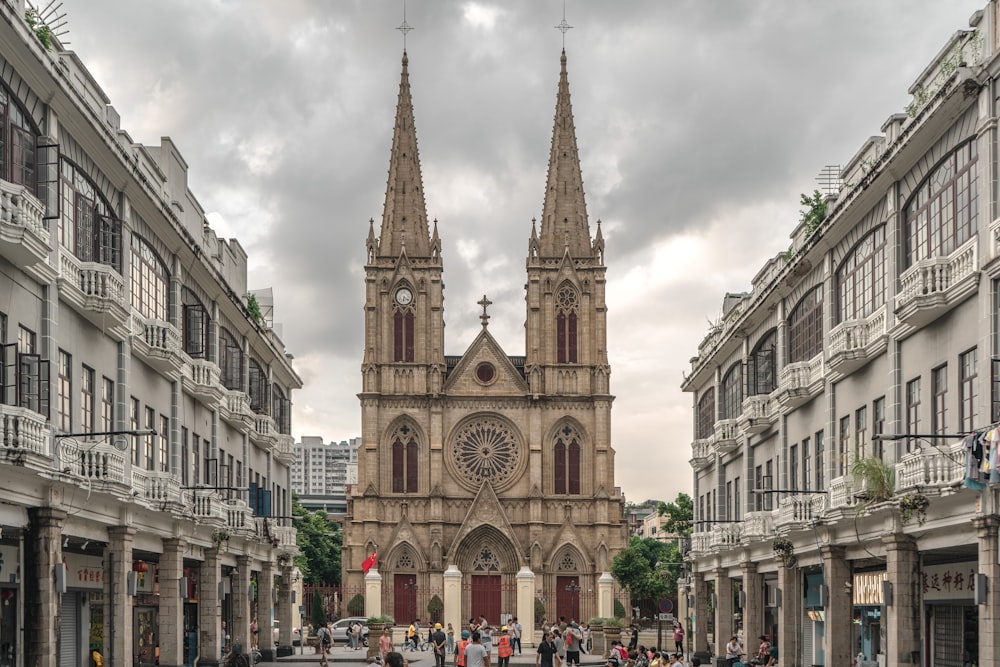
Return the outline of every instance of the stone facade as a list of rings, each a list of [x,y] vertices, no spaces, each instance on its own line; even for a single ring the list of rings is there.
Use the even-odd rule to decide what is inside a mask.
[[[445,570],[456,587],[444,615],[459,622],[483,612],[493,624],[504,614],[518,615],[518,586],[542,602],[548,615],[587,618],[598,615],[598,581],[626,540],[622,494],[614,485],[614,453],[610,441],[610,396],[606,335],[604,243],[599,224],[592,238],[587,217],[563,53],[542,223],[530,229],[527,260],[526,355],[508,356],[489,332],[488,299],[483,300],[482,330],[459,357],[445,355],[441,243],[436,222],[431,230],[425,212],[409,85],[408,58],[404,55],[384,214],[378,238],[372,225],[367,244],[364,360],[362,364],[362,433],[358,477],[348,504],[343,557],[346,600],[363,589],[361,562],[377,549],[381,582],[380,609],[400,622],[429,617],[428,601],[445,597]],[[532,618],[519,618],[529,628]]]

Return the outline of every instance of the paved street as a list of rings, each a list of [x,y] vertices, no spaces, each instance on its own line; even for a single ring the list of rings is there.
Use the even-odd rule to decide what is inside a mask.
[[[305,654],[297,653],[293,656],[284,657],[273,663],[260,663],[263,664],[277,664],[283,667],[316,667],[320,659],[309,646],[304,648]],[[367,663],[366,650],[354,651],[338,646],[328,657],[330,663],[362,665]],[[404,651],[403,655],[414,667],[434,667],[434,660],[432,652],[410,651]],[[535,654],[534,649],[526,649],[523,655],[514,655],[511,659],[511,665],[525,666],[535,664]],[[600,665],[604,663],[601,656],[583,654],[581,658],[582,665]],[[496,665],[497,656],[494,650],[491,659],[491,664]],[[447,662],[449,667],[453,667],[454,663],[452,659]]]

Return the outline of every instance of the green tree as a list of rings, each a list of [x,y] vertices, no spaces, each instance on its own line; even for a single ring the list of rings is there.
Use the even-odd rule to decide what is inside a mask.
[[[640,600],[652,600],[662,597],[667,590],[663,574],[658,564],[666,563],[668,558],[668,544],[651,538],[640,538],[633,535],[627,548],[617,554],[613,560],[611,568],[612,574],[621,586],[627,590],[633,603]]]
[[[295,522],[297,533],[297,544],[300,553],[293,560],[301,572],[305,583],[314,585],[327,584],[339,584],[341,576],[341,557],[342,535],[336,524],[328,520],[326,513],[320,509],[310,513],[299,503],[298,495],[293,494],[292,505],[292,514],[296,517]]]
[[[313,627],[317,629],[327,624],[327,615],[324,607],[323,596],[319,591],[314,590],[312,596],[312,607],[311,614]]]
[[[660,502],[658,506],[658,515],[669,517],[663,526],[665,532],[683,537],[689,537],[692,531],[693,515],[693,500],[688,494],[680,492],[673,502],[668,503]]]

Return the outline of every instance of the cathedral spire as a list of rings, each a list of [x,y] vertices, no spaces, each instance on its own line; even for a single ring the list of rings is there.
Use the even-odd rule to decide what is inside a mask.
[[[405,50],[402,59],[402,70],[390,159],[389,172],[379,244],[379,256],[398,257],[402,251],[405,238],[407,252],[408,257],[426,257],[430,255],[430,241],[426,213],[408,73],[408,57]]]
[[[567,246],[572,257],[582,258],[592,254],[591,244],[576,137],[569,90],[566,53],[564,49],[561,55],[561,67],[546,189],[543,210],[540,239],[542,255],[548,257],[561,256]]]

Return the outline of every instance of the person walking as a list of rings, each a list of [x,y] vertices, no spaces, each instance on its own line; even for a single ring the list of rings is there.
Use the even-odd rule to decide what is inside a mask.
[[[383,664],[386,664],[387,655],[393,651],[391,632],[389,627],[384,627],[382,636],[379,639],[379,651]]]
[[[568,626],[565,633],[566,651],[566,660],[567,666],[580,665],[580,649],[583,638],[582,634],[577,623],[573,621]]]
[[[553,638],[553,642],[556,648],[557,653],[560,660],[560,664],[564,665],[566,661],[566,647],[565,640],[560,630],[554,627],[552,630]]]
[[[442,628],[441,623],[435,623],[433,632],[431,634],[431,641],[435,657],[436,667],[445,667],[445,659],[447,638]]]
[[[466,647],[465,651],[466,667],[490,667],[490,654],[483,645],[481,641],[482,637],[479,631],[474,631],[471,636],[471,643]]]
[[[456,667],[466,667],[466,662],[465,653],[466,649],[470,643],[470,630],[463,630],[461,633],[461,639],[458,644],[456,649],[455,662]]]
[[[498,667],[508,667],[510,662],[510,658],[513,652],[511,641],[510,632],[508,626],[502,626],[497,639],[498,663]]]
[[[319,628],[317,632],[317,649],[320,654],[320,663],[321,667],[328,667],[328,660],[327,655],[332,644],[332,634],[329,628],[325,625]]]
[[[559,656],[554,641],[554,635],[551,630],[544,633],[542,642],[540,642],[536,652],[536,658],[535,667],[562,667],[562,662]]]
[[[522,655],[521,640],[523,629],[516,616],[511,619],[510,631],[511,629],[511,639],[512,649],[516,649],[518,655]]]

